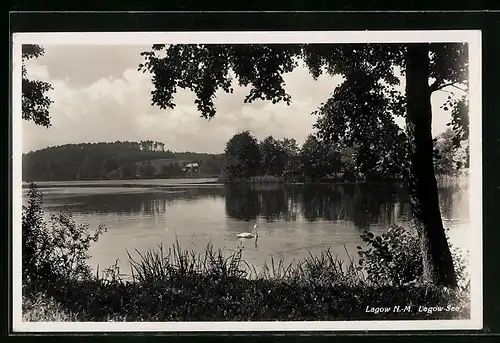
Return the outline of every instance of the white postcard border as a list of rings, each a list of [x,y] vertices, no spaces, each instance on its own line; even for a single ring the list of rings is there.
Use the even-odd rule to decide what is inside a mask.
[[[205,331],[210,332],[223,331],[349,331],[380,330],[384,331],[405,330],[454,330],[481,329],[483,317],[482,310],[483,303],[482,260],[482,163],[481,44],[481,30],[409,30],[407,31],[308,31],[202,32],[86,32],[14,33],[12,53],[13,60],[12,99],[12,178],[12,219],[13,225],[12,236],[12,289],[13,331],[18,332],[107,332],[117,331],[134,332],[149,332],[170,331],[174,332]],[[412,42],[467,42],[469,47],[469,70],[470,154],[470,240],[471,244],[470,257],[471,270],[471,317],[467,320],[401,320],[373,321],[273,322],[79,322],[22,322],[22,286],[21,241],[22,185],[21,176],[22,164],[21,45],[26,44],[53,45],[137,45],[164,43],[175,44],[245,44],[254,43],[263,44],[326,43],[409,43]]]

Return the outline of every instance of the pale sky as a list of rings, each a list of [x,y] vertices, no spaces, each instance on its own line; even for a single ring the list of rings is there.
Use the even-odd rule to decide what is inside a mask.
[[[165,142],[165,148],[174,151],[187,151],[217,153],[223,152],[228,139],[239,131],[248,130],[260,140],[271,134],[276,138],[295,138],[301,145],[311,130],[317,118],[310,113],[327,99],[340,79],[324,75],[316,81],[310,76],[306,68],[300,67],[284,76],[287,89],[292,98],[292,105],[274,104],[267,101],[256,101],[247,105],[242,101],[250,89],[234,85],[234,94],[219,93],[216,101],[217,115],[211,121],[201,118],[194,103],[194,95],[188,90],[179,90],[175,98],[176,108],[163,110],[151,105],[150,93],[152,85],[148,74],[137,71],[138,64],[143,61],[140,52],[149,50],[150,46],[69,46],[45,46],[45,56],[27,62],[28,77],[49,81],[55,89],[48,94],[54,102],[50,108],[52,126],[48,129],[23,120],[23,153],[51,146],[73,143],[126,140],[130,141],[151,140]],[[432,96],[433,114],[433,134],[437,135],[445,130],[451,116],[439,108],[449,94],[437,91]]]

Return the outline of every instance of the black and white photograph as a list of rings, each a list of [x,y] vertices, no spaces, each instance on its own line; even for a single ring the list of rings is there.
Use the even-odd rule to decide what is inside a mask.
[[[13,39],[12,143],[13,147],[12,217],[13,329],[22,332],[133,331],[328,331],[482,329],[481,31],[407,31],[181,32],[89,32],[15,33]]]

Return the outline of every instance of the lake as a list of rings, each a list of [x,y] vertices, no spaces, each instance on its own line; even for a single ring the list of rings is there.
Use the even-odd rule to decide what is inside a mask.
[[[258,269],[266,262],[282,259],[287,263],[307,257],[309,253],[316,254],[329,247],[343,259],[348,259],[345,249],[352,255],[356,255],[356,245],[363,245],[360,235],[365,227],[375,233],[384,233],[391,224],[406,225],[411,219],[411,215],[408,192],[403,185],[396,183],[371,183],[320,185],[289,184],[221,185],[210,179],[166,180],[95,181],[56,183],[39,182],[38,186],[44,195],[45,209],[48,215],[60,211],[71,211],[75,220],[79,223],[88,222],[92,228],[102,223],[109,229],[92,248],[90,263],[94,269],[99,265],[100,269],[110,266],[118,259],[123,273],[129,272],[127,253],[155,248],[161,243],[168,248],[178,239],[181,246],[202,252],[209,242],[216,248],[235,249],[242,244],[244,260]],[[469,225],[469,190],[468,183],[441,185],[439,191],[441,211],[445,227],[449,229],[450,242],[467,252],[471,229]],[[235,235],[240,232],[250,232],[255,222],[259,224],[259,238],[256,245],[253,240],[239,240]]]

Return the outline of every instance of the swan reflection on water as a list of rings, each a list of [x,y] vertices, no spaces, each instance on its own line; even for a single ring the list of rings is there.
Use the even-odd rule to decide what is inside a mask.
[[[244,243],[249,241],[249,239],[245,239],[241,238],[239,240],[240,243],[239,244],[240,248],[245,248]],[[257,235],[256,238],[255,236],[253,240],[254,242],[254,248],[258,248],[258,241],[259,237]]]

